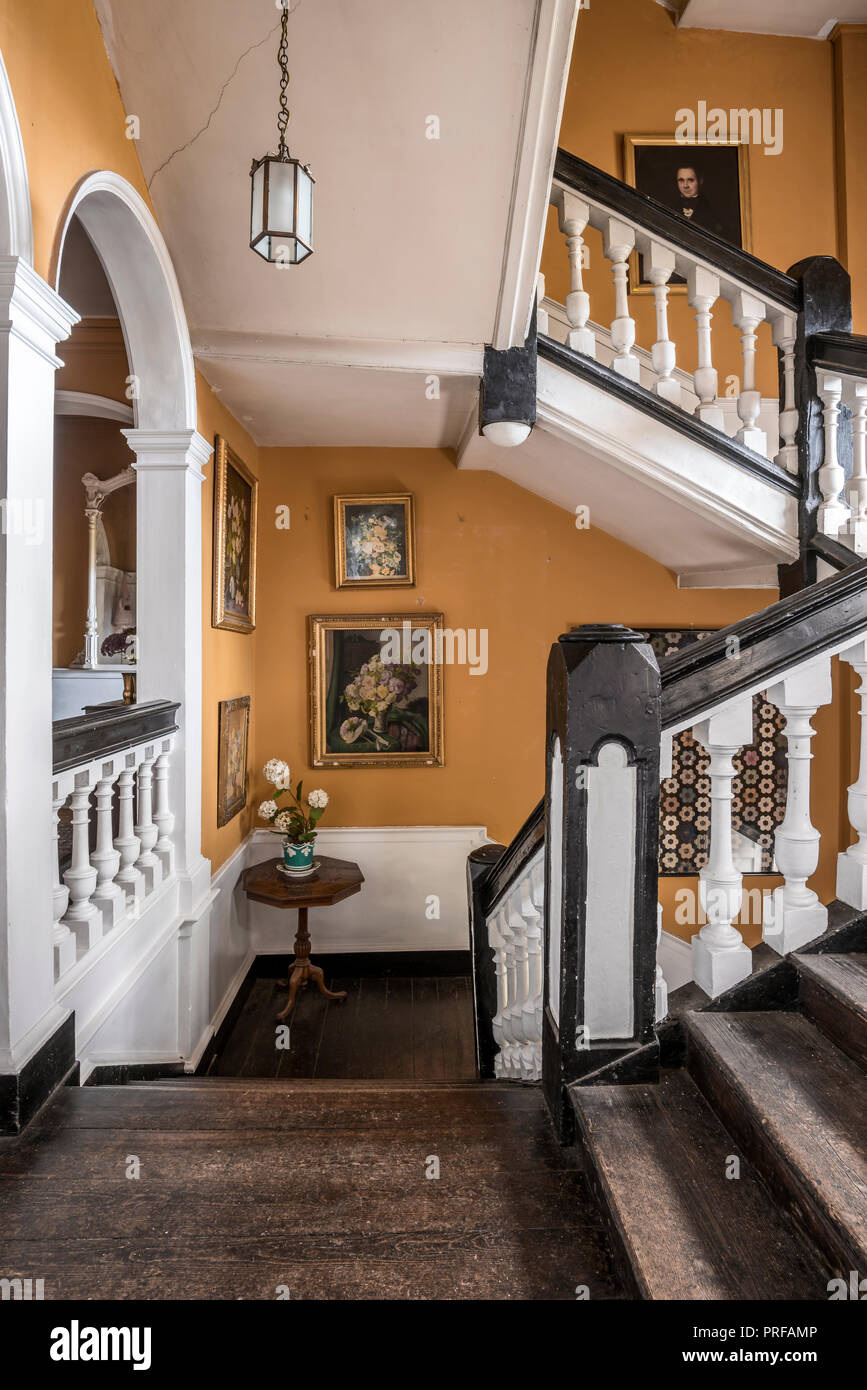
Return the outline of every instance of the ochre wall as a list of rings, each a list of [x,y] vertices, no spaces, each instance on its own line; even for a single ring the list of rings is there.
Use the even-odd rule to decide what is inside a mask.
[[[212,628],[213,494],[215,465],[213,456],[205,468],[206,479],[202,490],[203,558],[203,806],[202,851],[216,870],[240,844],[253,825],[258,756],[253,750],[258,720],[257,670],[254,658],[261,645],[258,627],[251,635]],[[224,827],[217,828],[217,794],[218,702],[244,695],[251,695],[250,729],[248,753],[250,776],[247,807]],[[254,474],[259,475],[259,453],[247,433],[208,388],[203,378],[197,373],[198,431],[212,444],[217,433],[224,436]],[[259,521],[260,537],[266,523],[260,494]],[[266,567],[260,544],[260,585]],[[266,669],[258,685],[264,685],[268,674]]]
[[[833,52],[830,44],[811,40],[675,28],[670,12],[646,0],[619,0],[580,11],[559,141],[562,147],[618,178],[623,178],[622,135],[674,133],[678,108],[697,110],[699,100],[723,108],[784,109],[784,148],[779,156],[767,156],[754,146],[750,151],[753,253],[783,270],[807,255],[839,253],[835,208]],[[609,262],[604,259],[598,232],[587,233],[591,264],[584,283],[591,296],[591,319],[608,326],[614,314]],[[551,209],[542,264],[549,296],[563,304],[569,285],[565,243]],[[740,348],[727,303],[717,302],[714,320],[714,355],[723,393],[725,374],[740,372]],[[694,315],[682,294],[672,295],[671,330],[678,349],[678,365],[690,372],[696,368]],[[650,349],[656,336],[652,301],[649,295],[632,295],[629,303],[638,326],[637,343]],[[769,325],[760,327],[760,387],[765,395],[777,395],[776,354],[771,347]]]
[[[864,143],[867,136],[867,25],[847,25],[838,27],[833,37],[837,123],[837,162],[838,214],[840,229],[840,258],[852,277],[854,331],[867,333],[867,240],[864,229],[867,218],[867,165],[864,158]]]

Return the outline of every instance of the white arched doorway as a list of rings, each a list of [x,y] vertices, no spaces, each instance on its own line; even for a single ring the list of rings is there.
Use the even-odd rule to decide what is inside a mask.
[[[0,256],[19,257],[32,267],[34,253],[32,220],[28,178],[22,137],[6,68],[0,54]]]
[[[137,480],[137,574],[138,702],[156,699],[180,700],[178,745],[172,760],[171,782],[179,872],[183,880],[182,904],[191,911],[209,889],[209,867],[201,855],[201,648],[202,642],[201,485],[212,446],[198,434],[194,363],[180,290],[164,239],[145,201],[125,179],[110,170],[85,175],[67,201],[52,263],[52,281],[59,287],[64,243],[73,216],[82,224],[106,274],[120,318],[131,376],[129,393],[136,427],[123,431],[133,453]]]

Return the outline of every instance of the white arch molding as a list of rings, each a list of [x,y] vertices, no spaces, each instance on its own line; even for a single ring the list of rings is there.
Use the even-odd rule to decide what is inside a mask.
[[[134,428],[122,430],[133,453],[137,480],[137,564],[138,698],[141,703],[158,697],[179,700],[180,735],[171,766],[171,800],[175,818],[175,838],[184,907],[192,911],[210,887],[209,864],[201,857],[202,667],[201,483],[212,446],[198,434],[194,360],[180,289],[166,244],[147,204],[131,184],[115,172],[102,170],[85,175],[73,189],[65,208],[52,267],[53,284],[59,287],[66,236],[73,216],[82,224],[105,271],[117,308],[136,391],[133,396]]]
[[[138,398],[133,401],[137,428],[157,431],[195,429],[197,417],[194,362],[180,289],[164,239],[146,203],[128,181],[110,170],[84,175],[69,198],[55,255],[54,284],[58,292],[64,245],[72,216],[77,216],[89,236],[107,276],[118,310],[131,371],[138,378]]]
[[[21,131],[5,64],[0,53],[0,255],[20,258],[32,267],[34,254],[32,217],[27,170]]]

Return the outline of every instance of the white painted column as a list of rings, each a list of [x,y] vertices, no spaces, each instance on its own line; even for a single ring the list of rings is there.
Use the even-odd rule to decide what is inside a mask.
[[[825,441],[824,462],[818,473],[818,483],[823,499],[818,511],[817,525],[822,534],[836,538],[841,530],[846,527],[849,519],[849,508],[840,495],[845,484],[845,472],[839,461],[838,437],[839,408],[842,395],[842,381],[840,377],[818,372],[818,391],[824,405],[824,431]]]
[[[756,388],[756,369],[757,327],[765,318],[765,306],[759,298],[740,290],[735,296],[732,306],[733,322],[741,333],[742,355],[742,387],[738,399],[738,414],[742,423],[736,437],[746,447],[763,456],[767,453],[767,437],[765,431],[756,427],[761,409],[761,394]]]
[[[695,310],[698,345],[698,365],[694,375],[694,384],[699,400],[695,413],[698,418],[720,431],[724,431],[724,414],[718,403],[718,375],[712,360],[711,310],[719,296],[720,288],[719,277],[702,266],[693,266],[688,272],[688,301]]]
[[[669,335],[668,314],[669,280],[675,269],[675,254],[673,250],[652,240],[643,254],[644,270],[652,285],[656,319],[656,340],[653,346],[651,356],[656,379],[651,388],[655,394],[675,405],[681,405],[681,386],[672,376],[676,366],[676,348]]]
[[[64,881],[69,891],[70,903],[63,920],[74,933],[78,942],[79,954],[83,954],[100,940],[103,930],[102,911],[91,899],[97,882],[97,871],[90,863],[89,846],[90,785],[88,772],[75,773],[75,784],[70,796],[70,807],[72,815],[72,855],[70,867],[64,873]]]
[[[99,666],[97,595],[97,527],[101,514],[101,507],[97,505],[88,505],[85,509],[85,515],[88,531],[88,573],[84,668],[95,669]]]
[[[126,760],[127,764],[117,778],[119,818],[118,835],[114,842],[120,858],[120,869],[116,876],[116,881],[124,890],[126,897],[134,902],[145,895],[145,878],[135,866],[141,847],[140,841],[133,831],[133,780],[135,769],[135,755],[130,755]]]
[[[154,851],[161,861],[164,878],[168,877],[174,870],[174,848],[171,836],[174,826],[174,817],[169,807],[169,794],[170,740],[165,740],[154,764],[153,779],[153,796],[154,800],[153,821],[158,830],[158,837],[154,846]]]
[[[63,918],[69,903],[69,889],[60,881],[59,864],[59,812],[66,800],[65,796],[60,795],[58,783],[54,782],[53,787],[52,812],[54,829],[53,878],[54,921],[53,932],[54,970],[55,979],[59,979],[76,961],[76,940]]]
[[[855,381],[853,385],[852,416],[853,460],[852,475],[846,491],[851,513],[848,537],[840,537],[848,540],[857,554],[863,558],[867,555],[867,381]]]
[[[158,829],[152,818],[152,775],[154,756],[154,749],[150,747],[145,750],[137,772],[137,818],[134,829],[141,846],[139,855],[135,862],[135,866],[145,877],[146,893],[150,893],[160,883],[162,874],[161,863],[153,851],[158,837]]]
[[[830,657],[822,657],[769,687],[766,694],[768,701],[777,706],[786,721],[788,779],[785,817],[775,836],[776,862],[786,882],[764,898],[763,940],[781,955],[794,951],[823,933],[827,927],[828,913],[815,892],[807,887],[807,881],[815,872],[819,861],[820,834],[810,821],[810,789],[811,741],[815,733],[810,722],[819,708],[832,700],[831,666]]]
[[[858,779],[848,787],[848,819],[858,836],[857,842],[838,855],[836,887],[836,895],[839,900],[860,910],[867,910],[867,640],[862,640],[842,653],[840,659],[853,667],[861,681],[857,692],[860,698],[860,746]]]
[[[179,700],[178,731],[169,771],[169,795],[175,818],[174,840],[182,911],[193,914],[210,891],[210,866],[201,853],[202,646],[202,474],[213,448],[197,431],[124,430],[124,434],[134,454],[137,477],[137,632],[138,654],[137,695],[140,703],[159,698]]]
[[[796,436],[799,420],[795,391],[795,359],[794,354],[797,332],[797,320],[795,315],[788,313],[780,313],[773,322],[773,343],[782,352],[782,397],[780,401],[779,430],[782,445],[774,460],[793,475],[797,475],[799,469]]]
[[[560,231],[565,235],[570,267],[571,286],[565,305],[570,330],[567,340],[568,346],[574,350],[595,359],[596,355],[596,342],[593,330],[587,327],[590,314],[590,298],[583,285],[583,260],[585,248],[583,233],[590,219],[590,208],[588,203],[564,189],[558,188],[555,195]]]
[[[751,974],[752,957],[733,921],[739,914],[742,898],[742,874],[735,866],[732,847],[731,784],[734,776],[733,757],[753,736],[752,697],[742,696],[692,729],[694,738],[710,752],[711,808],[711,832],[708,862],[700,873],[700,900],[708,922],[692,940],[693,975],[696,982],[709,996],[715,997]]]
[[[78,317],[21,258],[0,256],[0,495],[6,502],[7,527],[0,529],[0,635],[2,658],[0,682],[0,938],[0,1073],[18,1071],[66,1018],[68,1011],[54,1002],[54,874],[50,869],[57,847],[52,812],[52,545],[54,393],[57,343],[67,337]]]
[[[112,841],[112,810],[115,763],[107,763],[108,773],[97,781],[94,796],[97,818],[96,847],[91,856],[91,865],[96,870],[97,882],[93,894],[93,901],[102,911],[104,932],[110,931],[125,913],[126,905],[124,890],[114,881],[120,866],[120,855]]]
[[[604,254],[611,264],[615,293],[615,317],[611,324],[611,340],[615,355],[612,361],[612,368],[620,374],[635,382],[640,382],[640,363],[633,351],[636,335],[636,325],[629,312],[628,283],[628,260],[635,244],[635,231],[630,225],[614,217],[609,217],[606,222],[604,234]]]

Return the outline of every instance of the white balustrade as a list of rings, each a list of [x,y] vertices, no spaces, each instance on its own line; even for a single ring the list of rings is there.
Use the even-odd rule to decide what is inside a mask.
[[[570,348],[592,358],[596,355],[595,334],[587,326],[590,313],[590,299],[583,286],[583,261],[585,246],[582,234],[590,219],[590,208],[587,202],[564,189],[558,189],[555,199],[558,213],[560,231],[564,233],[570,265],[571,285],[565,306],[570,328],[567,342]]]
[[[794,476],[799,472],[798,452],[796,438],[799,420],[796,395],[795,368],[795,347],[797,335],[797,318],[793,313],[778,313],[773,325],[773,341],[781,355],[782,396],[780,400],[779,431],[781,446],[774,460]]]
[[[758,424],[763,403],[756,374],[760,324],[767,323],[781,358],[780,445],[773,441],[772,457],[791,474],[798,474],[796,375],[795,366],[797,316],[791,307],[714,267],[593,199],[555,181],[551,191],[570,264],[570,290],[566,300],[566,344],[581,354],[596,359],[602,345],[597,333],[605,334],[591,316],[591,300],[582,275],[587,263],[587,227],[602,233],[603,253],[610,263],[615,292],[615,316],[610,329],[614,370],[638,383],[642,363],[636,345],[636,323],[630,312],[628,259],[635,252],[640,259],[643,284],[630,286],[632,291],[653,294],[656,334],[645,373],[651,391],[726,435],[728,413],[719,397],[719,376],[714,362],[713,325],[719,300],[730,304],[732,321],[741,336],[741,378],[737,406],[737,440],[758,454],[769,457],[767,433]],[[675,274],[687,283],[687,298],[695,313],[698,364],[689,390],[687,376],[676,368],[677,348],[671,337],[669,316],[671,281]]]
[[[819,865],[820,832],[812,825],[810,813],[810,792],[811,742],[815,733],[810,723],[818,709],[832,700],[830,657],[823,657],[796,669],[766,691],[766,699],[777,707],[786,720],[788,778],[785,818],[776,831],[775,854],[777,865],[786,882],[765,898],[763,940],[781,955],[797,950],[827,929],[828,910],[806,884]]]
[[[818,372],[818,391],[824,407],[824,462],[818,473],[818,483],[823,499],[818,512],[817,525],[822,534],[836,538],[839,532],[847,526],[850,514],[848,505],[841,497],[845,482],[845,473],[839,459],[838,445],[839,439],[839,409],[841,402],[843,385],[841,377]]]
[[[525,867],[520,877],[487,920],[488,940],[493,956],[497,986],[497,1010],[492,1022],[494,1038],[499,1050],[495,1060],[495,1074],[502,1079],[530,1082],[541,1080],[543,961],[542,949],[544,891],[543,874],[544,854],[541,850]]]
[[[173,873],[174,849],[171,838],[174,821],[169,805],[169,766],[172,738],[164,736],[56,775],[53,782],[52,813],[57,831],[60,810],[68,803],[71,814],[72,843],[70,863],[61,877],[59,871],[59,845],[54,867],[54,922],[53,935],[55,978],[59,980],[101,939],[139,911],[142,901]],[[133,826],[134,779],[138,789],[138,825]],[[117,798],[118,835],[112,840],[115,793]],[[91,852],[91,827],[95,819],[94,847]]]
[[[838,855],[836,889],[837,896],[841,901],[861,910],[867,909],[867,640],[862,640],[841,654],[841,660],[851,665],[859,677],[860,717],[860,746],[858,779],[848,789],[848,819],[858,838],[857,842]]]
[[[848,542],[860,557],[867,556],[867,380],[856,380],[847,383],[847,394],[852,416],[852,444],[853,460],[852,475],[846,488],[846,495],[851,514],[846,534],[841,534],[840,539]]]
[[[742,874],[736,867],[733,856],[731,802],[734,771],[733,758],[740,748],[752,741],[752,696],[742,696],[713,714],[692,729],[693,736],[710,754],[709,776],[711,783],[711,828],[708,860],[700,874],[700,899],[707,921],[692,941],[693,978],[711,998],[727,990],[751,973],[753,957],[733,923],[740,911],[742,896]]]
[[[608,217],[604,230],[604,254],[611,264],[615,293],[615,317],[611,324],[611,340],[615,353],[612,363],[613,370],[637,383],[640,378],[640,363],[633,350],[636,337],[636,324],[629,311],[628,265],[629,257],[635,245],[635,231],[629,224],[615,217]]]

